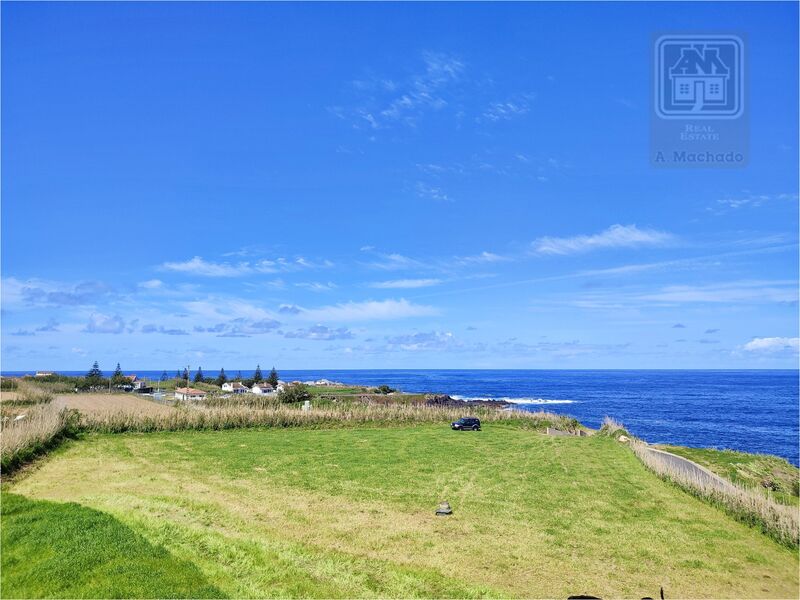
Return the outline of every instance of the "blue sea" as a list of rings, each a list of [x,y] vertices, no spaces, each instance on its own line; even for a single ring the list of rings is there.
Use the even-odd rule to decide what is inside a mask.
[[[385,384],[406,392],[437,392],[463,399],[492,399],[510,401],[521,410],[545,410],[573,416],[589,427],[598,427],[604,416],[608,415],[623,423],[628,430],[652,443],[667,443],[699,447],[728,448],[750,452],[776,454],[798,465],[798,424],[799,418],[798,371],[790,370],[315,370],[290,371],[280,371],[281,379],[308,381],[322,378],[347,383],[369,385]],[[132,371],[143,377],[157,378],[162,371]],[[241,370],[244,377],[250,376],[252,371]],[[206,371],[206,376],[215,376],[216,372]],[[229,377],[237,370],[228,370]]]

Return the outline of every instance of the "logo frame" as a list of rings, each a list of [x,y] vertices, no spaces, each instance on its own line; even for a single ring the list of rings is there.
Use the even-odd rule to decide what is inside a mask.
[[[657,116],[662,119],[674,120],[701,119],[737,119],[744,114],[745,104],[745,46],[742,38],[733,34],[664,34],[655,40],[654,90],[655,104],[654,109]],[[666,63],[665,50],[669,45],[682,47],[708,44],[715,46],[726,45],[733,51],[734,63],[729,65],[722,62],[715,53],[719,65],[728,68],[733,74],[724,75],[726,79],[730,77],[733,81],[722,84],[715,81],[710,90],[720,96],[724,96],[730,92],[733,96],[731,107],[715,108],[708,108],[704,102],[715,102],[703,100],[704,111],[697,110],[698,101],[694,99],[695,110],[686,110],[686,101],[682,108],[674,108],[667,104],[678,102],[673,98],[675,81],[670,71],[673,65]],[[698,74],[690,77],[691,88],[684,83],[681,89],[688,92],[690,99],[701,90],[705,96],[709,87],[708,79],[717,78],[721,75]]]

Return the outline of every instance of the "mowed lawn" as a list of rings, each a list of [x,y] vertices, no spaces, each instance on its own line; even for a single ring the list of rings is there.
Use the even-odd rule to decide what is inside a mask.
[[[244,430],[91,436],[67,446],[3,490],[2,597],[51,596],[265,597],[272,596],[363,597],[388,596],[472,597],[476,596],[559,597],[582,593],[608,597],[657,597],[662,586],[666,597],[798,597],[798,562],[796,553],[648,473],[626,447],[606,437],[551,437],[505,425],[486,426],[483,432],[450,432],[446,425],[402,428],[313,430],[299,429]],[[455,514],[439,518],[433,513],[441,500],[449,500]]]

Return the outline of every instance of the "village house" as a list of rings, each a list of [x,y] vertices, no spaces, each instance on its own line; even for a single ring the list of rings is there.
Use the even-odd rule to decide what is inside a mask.
[[[235,394],[239,394],[246,393],[250,391],[245,385],[237,381],[232,382],[226,382],[222,384],[222,390]]]
[[[270,394],[274,392],[274,388],[271,384],[264,382],[260,382],[253,385],[251,389],[251,393],[259,395],[264,394]]]
[[[204,391],[192,388],[186,387],[181,388],[176,388],[174,396],[176,400],[190,401],[194,401],[205,400],[206,394]]]

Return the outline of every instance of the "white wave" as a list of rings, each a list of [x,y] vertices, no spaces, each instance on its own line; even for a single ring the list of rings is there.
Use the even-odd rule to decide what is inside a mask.
[[[452,395],[451,397],[456,400],[469,401],[489,401],[506,402],[514,404],[544,405],[551,404],[571,404],[577,402],[573,400],[561,399],[549,399],[522,397],[475,397]]]

